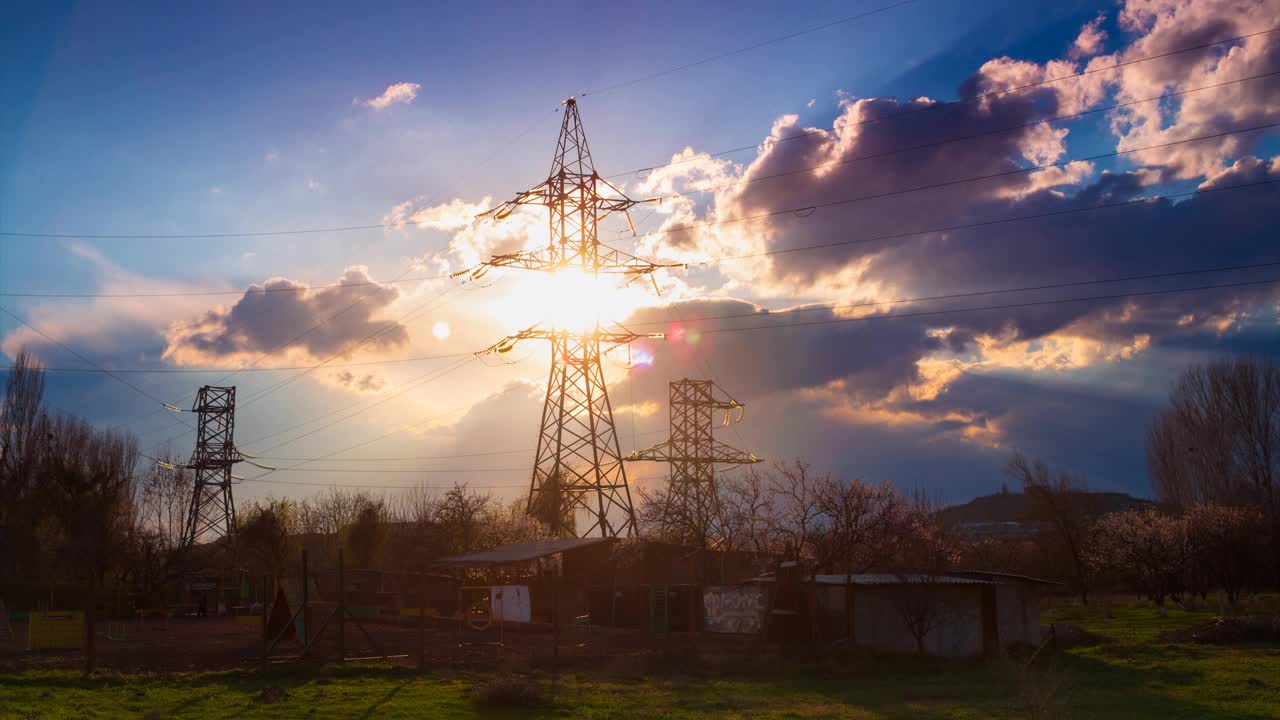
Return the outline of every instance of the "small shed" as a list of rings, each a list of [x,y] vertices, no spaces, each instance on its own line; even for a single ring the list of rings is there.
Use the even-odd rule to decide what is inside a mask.
[[[996,601],[998,620],[998,634],[1000,647],[1005,650],[1017,644],[1036,646],[1041,645],[1041,606],[1044,593],[1063,587],[1065,583],[1013,573],[982,571],[964,571],[952,574],[996,582]]]
[[[436,566],[455,569],[470,575],[462,589],[473,593],[483,586],[490,586],[492,594],[489,607],[497,609],[496,598],[509,599],[519,596],[523,604],[518,614],[519,619],[533,620],[540,619],[553,620],[558,605],[561,620],[572,618],[579,613],[584,602],[580,588],[583,579],[607,562],[610,547],[618,539],[606,537],[562,538],[508,544],[488,549],[444,558],[436,561]],[[557,575],[568,588],[557,603],[555,598]],[[559,572],[548,561],[556,556],[561,559]]]
[[[994,633],[997,613],[996,582],[957,575],[882,574],[818,575],[813,578],[818,630],[828,638],[846,638],[858,647],[889,654],[914,654],[918,651],[917,636],[925,654],[938,657],[973,657],[998,653],[1000,646],[998,636]],[[848,632],[848,618],[851,611],[853,619],[853,633]],[[850,603],[845,593],[852,594]]]

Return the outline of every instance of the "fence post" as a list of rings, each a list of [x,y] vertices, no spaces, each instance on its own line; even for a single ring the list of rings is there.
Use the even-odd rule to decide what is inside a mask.
[[[264,574],[262,588],[262,618],[261,623],[262,635],[261,664],[264,672],[268,666],[269,621],[268,623],[270,604],[271,599],[269,593],[269,575]]]
[[[426,578],[426,573],[420,573],[419,582],[419,599],[418,608],[419,612],[418,621],[418,671],[421,673],[426,671],[425,648],[425,599],[427,583]]]
[[[303,644],[302,654],[303,658],[307,658],[311,630],[309,619],[308,602],[309,598],[308,575],[308,554],[306,549],[302,549],[302,580],[301,603],[301,614],[303,630],[302,640]]]
[[[553,572],[553,642],[552,665],[552,693],[553,699],[557,689],[558,679],[561,624],[561,613],[560,600],[562,580],[562,567],[554,567]]]
[[[344,561],[344,555],[343,548],[338,547],[338,556],[337,578],[338,586],[338,605],[337,609],[338,629],[338,649],[340,662],[346,663],[345,643],[345,615],[346,611],[345,594]]]

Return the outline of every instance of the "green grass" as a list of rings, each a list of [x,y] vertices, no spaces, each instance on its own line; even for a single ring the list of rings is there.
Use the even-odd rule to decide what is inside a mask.
[[[1042,668],[1029,674],[1008,663],[963,663],[862,657],[802,664],[795,661],[757,660],[740,669],[689,673],[666,669],[658,674],[641,675],[635,666],[621,662],[563,676],[554,701],[539,707],[509,709],[477,708],[471,700],[472,689],[489,675],[416,675],[406,670],[365,666],[284,669],[265,675],[253,672],[81,677],[71,672],[36,672],[0,677],[0,718],[155,717],[225,718],[478,717],[685,718],[706,717],[799,718],[1280,718],[1280,646],[1203,646],[1160,643],[1159,632],[1210,620],[1212,613],[1171,610],[1165,619],[1149,608],[1117,607],[1110,621],[1075,609],[1052,610],[1045,618],[1077,624],[1104,638],[1100,643],[1051,655]],[[268,704],[259,700],[266,688],[280,688],[288,697]],[[534,679],[545,687],[550,679],[541,674]]]

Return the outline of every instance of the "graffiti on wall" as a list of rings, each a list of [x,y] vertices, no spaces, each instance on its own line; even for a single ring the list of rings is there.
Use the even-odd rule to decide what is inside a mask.
[[[711,632],[743,634],[758,634],[762,631],[765,608],[764,593],[759,585],[746,585],[744,586],[711,586],[704,588],[704,628]]]

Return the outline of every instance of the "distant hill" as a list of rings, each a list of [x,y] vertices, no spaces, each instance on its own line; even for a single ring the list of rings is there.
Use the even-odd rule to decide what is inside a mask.
[[[937,516],[946,526],[967,526],[1014,523],[1029,526],[1045,518],[1036,517],[1036,510],[1029,496],[1021,492],[1004,492],[978,497],[964,504],[949,506],[938,511]],[[1082,492],[1073,494],[1073,501],[1079,503],[1090,514],[1097,515],[1145,508],[1154,505],[1151,501],[1116,492]]]

